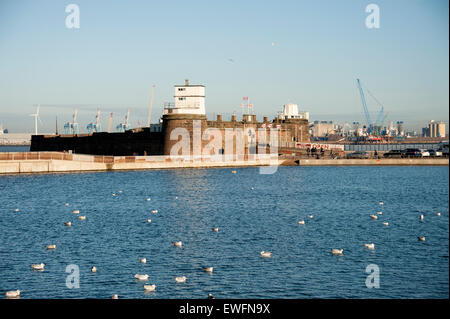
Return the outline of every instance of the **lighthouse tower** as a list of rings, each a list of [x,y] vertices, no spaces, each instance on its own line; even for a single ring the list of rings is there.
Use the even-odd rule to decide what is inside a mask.
[[[207,127],[205,107],[205,85],[190,85],[189,80],[185,80],[185,85],[174,85],[174,103],[166,103],[163,112],[163,123],[162,130],[164,138],[163,155],[169,155],[173,145],[179,141],[177,140],[171,140],[170,137],[172,131],[177,128],[184,128],[189,132],[190,140],[190,153],[196,155],[201,155],[202,143],[196,144],[193,140],[194,134],[202,133]],[[197,130],[193,129],[196,124]]]

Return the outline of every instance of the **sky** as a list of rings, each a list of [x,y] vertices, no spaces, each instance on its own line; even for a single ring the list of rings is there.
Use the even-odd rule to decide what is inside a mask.
[[[226,120],[235,110],[239,116],[242,97],[248,96],[259,119],[263,116],[275,117],[286,103],[297,103],[300,110],[310,111],[310,119],[366,123],[356,78],[382,103],[390,121],[404,120],[406,128],[419,130],[430,120],[449,122],[449,5],[447,0],[421,0],[371,1],[350,0],[238,1],[164,1],[74,0],[66,1],[44,0],[0,0],[0,125],[12,132],[34,132],[34,121],[30,114],[35,112],[37,104],[41,104],[38,132],[54,132],[57,117],[60,131],[65,121],[70,121],[74,107],[78,108],[78,120],[82,131],[86,131],[86,125],[95,119],[97,107],[101,108],[102,125],[106,128],[110,112],[114,112],[114,126],[124,119],[126,112],[130,107],[130,123],[133,128],[146,123],[151,94],[151,86],[156,85],[151,122],[156,123],[161,115],[164,102],[173,102],[174,86],[189,78],[191,84],[206,85],[206,111],[210,119],[221,113]],[[372,3],[378,5],[380,12],[380,28],[366,28],[366,6]],[[66,8],[68,4],[77,4],[80,10],[80,28],[66,28]],[[368,95],[367,102],[372,118],[377,118],[380,106]]]

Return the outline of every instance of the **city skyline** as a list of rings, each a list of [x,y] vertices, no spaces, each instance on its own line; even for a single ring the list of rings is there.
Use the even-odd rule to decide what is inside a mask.
[[[355,80],[359,77],[390,113],[387,120],[404,120],[406,128],[420,131],[430,120],[443,121],[448,125],[448,1],[377,1],[380,11],[380,29],[368,29],[365,24],[367,1],[338,2],[329,1],[311,2],[286,1],[279,4],[248,2],[213,3],[198,1],[174,5],[138,1],[123,3],[115,1],[75,1],[80,9],[80,29],[68,29],[65,24],[67,3],[46,1],[4,1],[0,5],[0,123],[11,132],[34,132],[34,119],[28,115],[34,113],[37,104],[41,104],[42,132],[54,132],[56,116],[61,130],[63,122],[71,120],[74,105],[78,107],[81,130],[94,119],[98,107],[102,107],[102,123],[104,128],[110,112],[114,112],[114,122],[123,121],[127,108],[131,108],[131,126],[137,126],[137,120],[145,125],[152,85],[156,85],[152,122],[156,122],[161,114],[163,102],[173,101],[172,87],[188,78],[193,83],[206,85],[206,109],[209,118],[218,113],[228,117],[235,111],[239,115],[242,96],[250,96],[256,115],[274,117],[287,102],[299,104],[299,109],[310,112],[311,120],[331,120],[337,122],[365,122],[361,101]],[[368,98],[369,111],[375,116],[379,111],[379,106]]]

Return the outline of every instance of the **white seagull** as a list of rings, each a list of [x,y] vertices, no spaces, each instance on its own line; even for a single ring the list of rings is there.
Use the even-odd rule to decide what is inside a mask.
[[[146,258],[141,258],[139,259],[140,263],[146,263],[147,262]]]
[[[146,292],[155,291],[156,289],[156,285],[154,284],[150,285],[145,285],[143,286]]]
[[[174,247],[175,246],[178,247],[182,247],[182,242],[181,241],[177,241],[172,243]]]
[[[213,271],[213,267],[203,267],[203,270],[206,272],[212,273]]]
[[[31,266],[33,270],[43,271],[45,267],[45,264],[43,263],[39,263],[41,264],[32,264]]]
[[[16,298],[20,297],[20,295],[21,291],[19,290],[15,290],[13,291],[7,291],[5,294],[6,298]]]
[[[374,250],[375,248],[375,244],[373,243],[369,243],[371,244],[364,244],[364,245],[367,249]]]
[[[331,253],[334,255],[343,255],[343,249],[331,249]]]
[[[378,216],[373,214],[371,214],[370,217],[375,220],[379,219],[378,218]]]
[[[268,258],[272,257],[272,252],[269,252],[261,251],[261,257]]]
[[[48,250],[52,250],[56,249],[56,245],[54,244],[49,244],[51,245],[47,245],[46,248]]]
[[[187,280],[186,276],[181,276],[179,277],[175,277],[175,281],[178,283],[182,283],[186,282],[186,278]]]
[[[149,277],[149,275],[147,274],[135,274],[134,277],[135,278],[140,281],[147,281]]]

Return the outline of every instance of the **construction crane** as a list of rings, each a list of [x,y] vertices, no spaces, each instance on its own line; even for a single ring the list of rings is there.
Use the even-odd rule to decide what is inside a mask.
[[[129,116],[130,110],[128,107],[127,113],[125,118],[125,122],[123,124],[122,122],[117,125],[116,128],[119,132],[125,132],[129,127]]]
[[[67,122],[64,124],[65,134],[79,134],[79,127],[77,122],[76,122],[78,110],[76,107],[74,110],[73,116],[73,120],[71,124],[71,122]]]
[[[96,119],[95,117],[95,122],[92,122],[87,125],[87,129],[90,134],[94,132],[100,132],[101,130],[100,116],[101,112],[100,108],[97,109]]]
[[[370,116],[367,106],[365,97],[361,85],[359,77],[357,80],[357,85],[359,89],[360,94],[366,119],[368,125],[369,133],[370,131],[372,126],[372,122]]]

